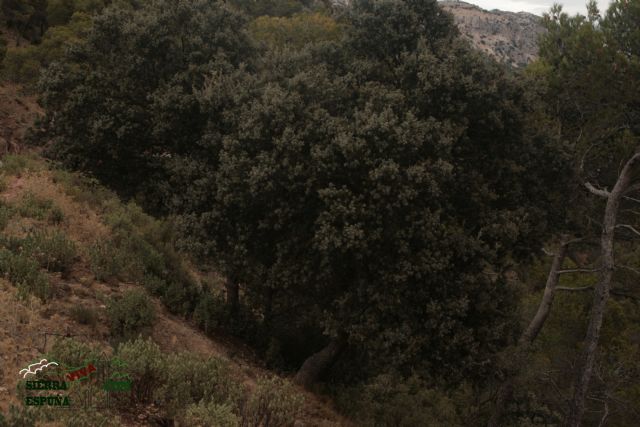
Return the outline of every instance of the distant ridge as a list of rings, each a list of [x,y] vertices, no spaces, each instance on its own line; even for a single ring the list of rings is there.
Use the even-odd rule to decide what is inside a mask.
[[[516,67],[523,67],[537,58],[538,48],[537,43],[539,35],[545,31],[541,23],[541,17],[527,12],[508,12],[495,9],[490,11],[485,10],[475,5],[461,1],[453,0],[443,0],[438,2],[443,9],[453,14],[461,34],[480,50],[490,55],[500,62]],[[336,7],[348,7],[352,0],[330,0]]]
[[[538,47],[537,43],[539,35],[544,32],[540,17],[530,13],[524,12],[515,13],[496,10],[488,11],[474,5],[461,1],[445,0],[439,2],[442,7],[454,15],[455,21],[464,37],[471,41],[474,46],[494,57],[499,61],[515,67],[522,67],[537,58]]]

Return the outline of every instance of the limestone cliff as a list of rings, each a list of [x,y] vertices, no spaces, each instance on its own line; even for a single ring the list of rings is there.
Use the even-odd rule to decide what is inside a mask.
[[[477,48],[491,55],[500,61],[516,67],[522,67],[537,57],[537,38],[544,30],[541,24],[541,18],[535,15],[524,12],[513,13],[496,10],[486,11],[474,5],[460,1],[450,0],[440,1],[442,7],[453,14],[456,22],[463,36],[470,40]]]

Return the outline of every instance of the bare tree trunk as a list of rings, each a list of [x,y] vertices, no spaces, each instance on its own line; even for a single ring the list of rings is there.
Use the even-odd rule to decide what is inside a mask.
[[[546,283],[544,293],[536,314],[519,340],[520,344],[530,345],[535,340],[548,316],[555,296],[556,290],[560,275],[559,272],[567,253],[567,248],[568,242],[563,241],[555,253]]]
[[[564,238],[554,255],[546,283],[544,293],[536,314],[519,340],[516,352],[516,356],[519,360],[524,354],[529,345],[535,340],[548,316],[554,299],[562,265],[567,253],[567,249],[569,242]],[[497,394],[493,412],[488,424],[489,427],[500,427],[505,408],[513,392],[513,384],[515,372],[507,372],[507,376],[499,388]]]
[[[315,383],[323,372],[333,363],[340,352],[344,348],[345,341],[343,337],[338,337],[331,340],[329,344],[323,349],[307,358],[297,373],[294,380],[298,384],[306,388]]]
[[[225,281],[226,299],[227,305],[229,306],[232,314],[237,313],[239,302],[239,286],[237,282],[234,278],[230,277]]]
[[[640,153],[635,153],[626,163],[619,175],[616,184],[611,192],[594,188],[589,184],[585,184],[592,193],[607,199],[603,222],[603,228],[601,236],[601,251],[602,265],[599,280],[594,292],[594,296],[582,356],[581,369],[577,372],[575,381],[574,392],[566,425],[570,427],[580,427],[585,410],[585,402],[594,365],[600,333],[607,302],[610,294],[610,287],[615,265],[614,260],[614,238],[617,214],[621,200],[630,183],[632,166],[640,157]]]

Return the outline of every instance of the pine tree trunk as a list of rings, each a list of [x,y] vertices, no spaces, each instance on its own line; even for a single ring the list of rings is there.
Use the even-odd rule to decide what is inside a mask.
[[[323,349],[307,358],[297,373],[294,380],[298,384],[306,388],[317,382],[320,376],[336,359],[340,352],[344,348],[345,341],[342,337],[338,337],[331,340],[329,344]]]
[[[518,360],[525,354],[530,344],[535,340],[546,320],[549,314],[555,295],[557,285],[559,281],[559,272],[567,253],[568,242],[563,240],[556,252],[553,259],[545,286],[545,290],[536,314],[519,340],[516,356]],[[506,373],[506,378],[499,387],[496,397],[493,412],[487,427],[498,427],[502,425],[502,418],[507,404],[513,393],[515,372],[511,370]]]
[[[237,313],[239,302],[239,286],[237,281],[232,278],[228,278],[225,283],[226,295],[226,302],[229,307],[232,314]]]
[[[560,274],[558,272],[561,268],[567,253],[567,243],[562,241],[560,246],[555,253],[546,283],[544,293],[536,314],[521,337],[520,344],[528,345],[532,343],[538,335],[548,316],[554,299]]]
[[[585,410],[585,403],[592,374],[604,315],[610,292],[610,287],[615,266],[614,261],[614,242],[617,214],[622,197],[629,186],[631,175],[631,168],[634,162],[640,158],[640,154],[636,153],[633,157],[629,159],[622,170],[612,191],[608,193],[601,190],[595,191],[590,187],[591,192],[605,196],[607,200],[603,222],[603,228],[601,238],[601,249],[602,267],[599,280],[595,289],[588,327],[584,343],[581,368],[577,373],[577,377],[575,381],[574,392],[566,425],[570,427],[580,427]]]

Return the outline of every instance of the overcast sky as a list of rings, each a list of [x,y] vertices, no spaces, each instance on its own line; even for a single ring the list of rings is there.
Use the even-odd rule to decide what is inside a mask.
[[[548,11],[555,1],[563,6],[563,11],[573,14],[577,13],[586,14],[586,4],[587,0],[501,0],[463,0],[469,3],[477,5],[484,9],[490,10],[495,9],[517,12],[524,11],[540,15]],[[597,0],[601,14],[605,11],[611,0]]]

